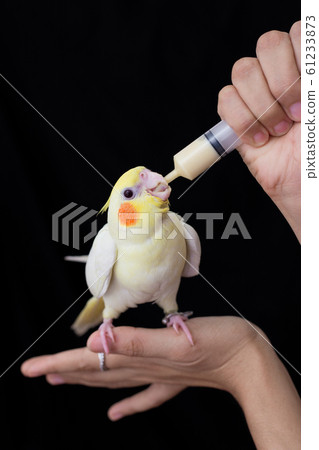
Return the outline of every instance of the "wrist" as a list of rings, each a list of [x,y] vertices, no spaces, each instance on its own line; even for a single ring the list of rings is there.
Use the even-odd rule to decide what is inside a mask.
[[[291,227],[297,238],[300,243],[301,241],[301,198],[299,193],[294,196],[290,197],[279,198],[274,196],[272,199],[287,221]]]
[[[226,390],[237,400],[239,404],[243,407],[252,386],[254,386],[262,373],[263,373],[265,347],[260,345],[257,335],[256,338],[249,342],[233,358],[231,371],[233,376],[229,376]]]

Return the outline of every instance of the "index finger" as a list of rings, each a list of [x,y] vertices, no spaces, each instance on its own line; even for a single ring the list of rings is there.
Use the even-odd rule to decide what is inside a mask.
[[[177,335],[172,328],[164,329],[149,329],[129,327],[117,327],[112,330],[115,336],[115,342],[110,342],[110,353],[114,353],[128,356],[162,358],[168,359],[179,353],[190,350],[190,344],[184,334]],[[99,352],[103,351],[103,347],[100,336],[100,332],[98,331],[92,334],[88,340],[88,348],[93,352]]]

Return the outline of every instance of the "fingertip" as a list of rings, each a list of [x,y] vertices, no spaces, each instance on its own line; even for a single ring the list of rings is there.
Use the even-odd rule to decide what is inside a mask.
[[[116,410],[117,409],[110,408],[108,411],[108,417],[112,422],[117,421],[123,418],[124,416],[125,415],[121,412]]]
[[[269,134],[267,132],[263,131],[258,131],[253,137],[254,144],[256,147],[260,147],[264,145],[268,142],[269,138]]]
[[[300,122],[301,120],[301,103],[302,102],[298,101],[297,102],[291,105],[290,108],[290,113],[292,117],[295,122]]]
[[[297,21],[291,26],[289,34],[294,38],[300,38],[301,34],[301,20]]]
[[[256,129],[258,130],[254,130],[247,132],[243,133],[240,138],[242,142],[241,143],[241,144],[236,148],[240,150],[241,146],[244,145],[248,145],[257,148],[264,146],[269,140],[270,135],[269,134],[266,129]]]
[[[49,374],[46,376],[46,380],[49,384],[54,385],[60,385],[65,383],[65,380],[60,375],[56,374]]]
[[[38,371],[35,364],[34,364],[32,359],[26,361],[20,366],[20,370],[23,375],[27,377],[34,377],[39,376]]]
[[[97,332],[92,333],[88,339],[87,342],[87,347],[88,347],[90,351],[94,352],[98,352],[96,353],[103,351],[103,347],[99,331],[95,331]]]
[[[26,361],[22,363],[20,367],[20,369],[21,373],[25,376],[28,376],[28,371],[29,361]]]

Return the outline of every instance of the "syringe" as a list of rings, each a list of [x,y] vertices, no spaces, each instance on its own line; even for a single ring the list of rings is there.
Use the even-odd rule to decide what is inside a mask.
[[[174,170],[164,177],[168,183],[169,183],[181,175],[191,181],[220,159],[228,154],[241,144],[241,140],[230,126],[225,121],[221,121],[186,147],[174,155]]]

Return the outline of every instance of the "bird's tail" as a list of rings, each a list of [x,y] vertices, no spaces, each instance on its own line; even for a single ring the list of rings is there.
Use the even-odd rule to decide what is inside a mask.
[[[102,298],[98,298],[92,297],[86,304],[84,308],[76,319],[74,323],[72,324],[71,328],[79,337],[86,333],[86,331],[93,327],[98,325],[104,320],[102,315],[104,307],[104,302]]]
[[[88,258],[88,256],[87,255],[84,255],[80,256],[67,256],[63,259],[67,261],[79,262],[86,263]]]

